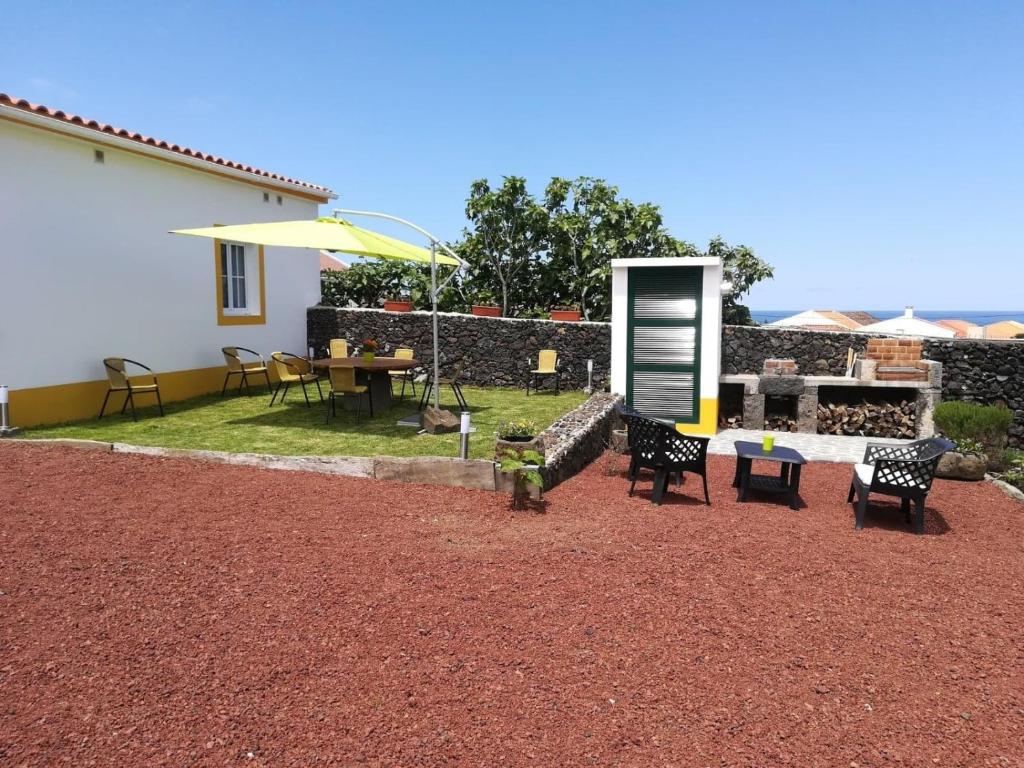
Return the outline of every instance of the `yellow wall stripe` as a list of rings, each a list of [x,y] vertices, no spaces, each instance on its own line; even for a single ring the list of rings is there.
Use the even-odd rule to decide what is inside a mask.
[[[107,380],[101,380],[15,390],[10,391],[10,417],[13,426],[24,427],[78,420],[97,416],[108,388]],[[227,368],[216,367],[170,372],[156,372],[161,395],[165,403],[220,391]],[[117,414],[124,400],[124,394],[115,392],[108,403],[107,412]],[[136,407],[143,407],[157,403],[153,395],[140,394],[136,399]],[[238,377],[233,377],[232,382],[237,386]],[[140,378],[140,383],[149,383]]]

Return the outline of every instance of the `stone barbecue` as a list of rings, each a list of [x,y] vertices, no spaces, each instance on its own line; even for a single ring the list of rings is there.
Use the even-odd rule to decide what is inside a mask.
[[[796,360],[783,358],[769,358],[764,361],[761,374],[726,374],[720,377],[721,385],[743,385],[742,418],[732,420],[747,429],[763,429],[809,433],[823,431],[822,420],[827,424],[837,411],[844,411],[847,405],[833,406],[832,401],[843,402],[844,393],[859,398],[869,394],[883,401],[890,395],[904,406],[878,406],[865,402],[864,406],[853,406],[893,420],[903,437],[928,437],[934,435],[933,410],[941,398],[942,366],[939,362],[921,359],[921,340],[889,339],[870,339],[866,358],[856,361],[849,376],[819,375],[800,376]],[[860,433],[864,419],[861,415],[858,423],[856,416],[847,434]]]

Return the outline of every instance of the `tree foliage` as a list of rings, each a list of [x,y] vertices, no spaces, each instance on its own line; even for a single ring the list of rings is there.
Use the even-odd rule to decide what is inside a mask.
[[[756,282],[773,277],[772,268],[745,245],[731,246],[719,237],[711,240],[706,251],[669,235],[657,205],[620,198],[618,189],[598,178],[582,177],[573,180],[552,177],[540,202],[530,194],[522,177],[509,176],[495,189],[484,178],[473,182],[465,207],[468,224],[460,241],[450,245],[469,265],[469,271],[453,282],[438,303],[443,310],[466,311],[472,303],[497,303],[505,316],[543,316],[552,306],[578,307],[586,320],[608,320],[611,313],[611,259],[621,258],[713,255],[722,259],[725,279],[732,283],[734,292],[723,300],[724,323],[752,324],[749,310],[739,302]],[[372,262],[324,276],[324,304],[377,306],[385,299],[407,294],[418,308],[429,307],[429,267],[395,262]]]

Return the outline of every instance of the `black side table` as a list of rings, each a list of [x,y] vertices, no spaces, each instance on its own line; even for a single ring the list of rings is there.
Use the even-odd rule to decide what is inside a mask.
[[[737,502],[745,502],[748,490],[772,493],[782,493],[787,494],[790,508],[796,510],[799,506],[798,498],[801,467],[807,463],[805,458],[794,449],[776,446],[769,452],[765,452],[760,443],[737,440],[734,444],[737,455],[736,471],[733,486],[738,488]],[[752,474],[752,464],[754,460],[769,461],[780,463],[780,476]]]

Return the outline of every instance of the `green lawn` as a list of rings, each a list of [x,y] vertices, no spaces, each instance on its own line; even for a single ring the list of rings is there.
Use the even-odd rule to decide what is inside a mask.
[[[300,392],[290,391],[286,404],[268,407],[269,394],[207,396],[165,405],[166,416],[161,419],[155,407],[140,409],[138,422],[116,414],[112,416],[26,430],[23,435],[30,438],[77,438],[151,446],[289,455],[408,456],[458,456],[459,434],[419,435],[416,429],[397,426],[396,420],[416,411],[416,399],[396,400],[394,407],[370,419],[365,413],[358,423],[354,413],[338,409],[338,415],[325,425],[326,406],[316,401],[314,388],[312,407],[306,408]],[[522,389],[477,388],[463,387],[477,432],[471,438],[471,458],[493,458],[496,424],[511,418],[533,419],[542,429],[586,399],[585,393],[574,391],[525,395]],[[442,406],[458,413],[449,388],[442,391]]]

